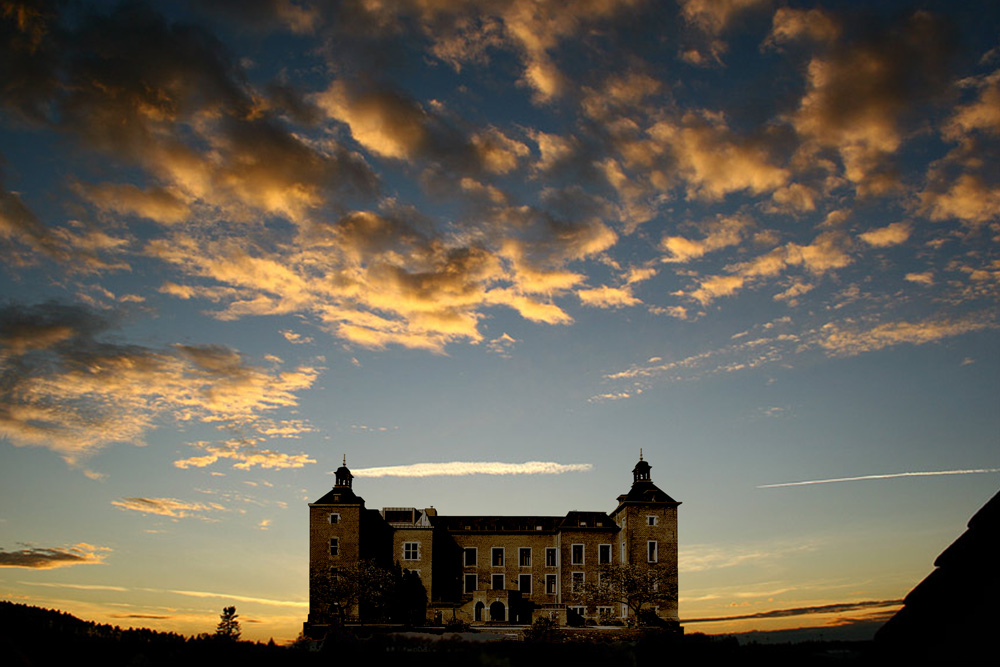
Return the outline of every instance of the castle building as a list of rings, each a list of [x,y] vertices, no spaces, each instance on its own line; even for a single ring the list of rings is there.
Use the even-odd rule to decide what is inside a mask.
[[[310,555],[310,608],[306,631],[319,631],[336,616],[317,587],[322,575],[370,560],[389,568],[397,561],[403,569],[418,573],[428,594],[428,620],[456,618],[473,624],[490,623],[528,624],[540,616],[551,617],[561,624],[593,618],[626,620],[632,613],[626,605],[588,606],[578,593],[586,582],[596,582],[602,565],[631,564],[665,573],[669,602],[659,601],[656,613],[665,620],[678,622],[677,595],[677,509],[680,503],[652,483],[650,464],[639,457],[630,491],[617,497],[617,506],[609,513],[597,511],[570,511],[564,516],[439,515],[434,508],[386,507],[380,511],[366,508],[364,500],[353,491],[353,476],[345,464],[336,471],[335,487],[309,507]]]

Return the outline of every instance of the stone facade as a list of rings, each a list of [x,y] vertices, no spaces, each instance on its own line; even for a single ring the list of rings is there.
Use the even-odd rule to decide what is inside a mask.
[[[563,623],[601,617],[625,619],[630,613],[627,608],[584,606],[575,592],[582,582],[595,581],[601,564],[632,564],[671,571],[672,603],[659,605],[656,613],[666,620],[678,621],[677,596],[677,502],[654,485],[650,476],[651,466],[640,458],[633,471],[633,484],[611,513],[571,511],[564,516],[484,516],[438,515],[434,508],[385,508],[381,511],[366,509],[363,500],[353,492],[353,476],[345,465],[336,471],[336,486],[310,506],[310,613],[306,628],[321,628],[333,618],[312,586],[316,574],[356,564],[360,559],[371,559],[387,567],[398,561],[402,568],[418,572],[428,594],[428,620],[457,618],[468,622],[525,624],[542,615]]]

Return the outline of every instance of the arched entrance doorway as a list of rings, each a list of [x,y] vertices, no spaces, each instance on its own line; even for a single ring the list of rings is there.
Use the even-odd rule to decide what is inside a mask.
[[[481,600],[474,605],[474,621],[482,621],[483,610],[485,609],[485,605]]]
[[[501,601],[496,601],[490,605],[490,621],[505,621],[505,606]]]

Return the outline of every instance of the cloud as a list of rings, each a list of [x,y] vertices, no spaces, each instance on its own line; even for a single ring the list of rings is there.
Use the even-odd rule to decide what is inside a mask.
[[[888,247],[904,243],[909,237],[912,231],[912,227],[909,223],[903,222],[896,222],[882,228],[874,229],[868,231],[860,234],[860,238],[868,244],[877,248]]]
[[[242,470],[249,470],[255,467],[274,470],[301,468],[308,464],[317,462],[306,454],[292,455],[267,449],[261,449],[257,445],[264,438],[254,439],[234,439],[221,443],[200,442],[191,444],[208,453],[204,455],[174,461],[174,466],[181,469],[204,468],[223,460],[233,461],[233,467]],[[288,432],[280,431],[274,435],[288,436]]]
[[[748,614],[721,617],[684,619],[684,623],[700,623],[718,621],[745,620],[754,619],[783,618],[808,615],[840,613],[859,610],[901,606],[903,602],[902,598],[897,600],[870,600],[854,602],[838,603],[806,607],[779,609]]]
[[[660,246],[670,254],[662,260],[669,263],[684,263],[701,257],[710,252],[739,244],[752,227],[752,222],[747,218],[740,216],[720,216],[717,220],[698,226],[708,232],[703,239],[697,240],[679,236],[665,236],[661,242]]]
[[[863,40],[838,40],[832,50],[813,57],[807,69],[807,90],[790,122],[805,142],[800,149],[802,159],[812,152],[814,162],[822,150],[832,150],[839,156],[845,176],[861,194],[884,194],[898,185],[898,178],[886,160],[896,152],[903,142],[911,112],[917,103],[940,97],[946,88],[945,74],[949,51],[947,37],[937,17],[920,10],[896,25],[876,28],[872,26]]]
[[[853,260],[848,251],[851,240],[842,232],[823,232],[815,237],[811,243],[807,245],[789,242],[751,260],[727,266],[730,275],[716,275],[697,279],[698,287],[686,293],[682,291],[678,293],[706,305],[720,297],[732,295],[746,287],[762,280],[774,278],[793,267],[801,267],[814,276],[821,276],[829,271],[849,266]]]
[[[169,590],[149,589],[140,589],[152,592],[165,592],[184,596],[204,599],[207,598],[216,598],[226,600],[271,606],[288,607],[303,609],[308,608],[309,604],[308,601],[294,600],[282,600],[212,592],[181,590],[173,589]]]
[[[829,44],[841,37],[842,25],[837,17],[820,8],[802,10],[785,7],[781,7],[775,11],[772,23],[772,30],[765,43],[775,45],[800,40],[809,40],[815,42]]]
[[[665,119],[654,124],[647,132],[652,141],[647,145],[658,152],[669,151],[675,161],[681,177],[688,183],[687,194],[689,198],[701,198],[712,201],[720,199],[731,193],[745,191],[755,195],[775,190],[787,184],[791,175],[787,169],[776,165],[768,143],[761,138],[742,137],[731,130],[722,112],[687,112],[677,121]]]
[[[830,323],[821,328],[815,342],[830,355],[839,356],[852,356],[901,344],[921,345],[972,332],[997,327],[996,323],[976,318],[936,319],[915,322],[900,321],[883,323],[868,327],[846,324]]]
[[[132,497],[110,502],[120,509],[161,516],[177,519],[190,517],[205,518],[205,512],[216,511],[225,511],[224,507],[215,503],[209,504],[184,501],[172,498],[156,498]]]
[[[13,567],[31,569],[50,569],[85,564],[101,564],[110,549],[105,547],[98,547],[84,543],[80,543],[68,548],[57,547],[53,548],[27,547],[17,551],[10,552],[0,549],[0,567]]]
[[[144,434],[165,420],[197,421],[254,430],[272,426],[261,414],[298,405],[297,393],[310,387],[319,375],[318,369],[304,366],[289,370],[251,365],[237,351],[221,346],[180,345],[166,348],[151,348],[114,342],[111,336],[119,314],[52,302],[30,306],[13,304],[0,308],[0,434],[18,446],[43,446],[59,453],[71,464],[115,442],[142,443]]]
[[[146,192],[131,184],[114,184],[106,183],[98,185],[80,185],[79,189],[83,195],[100,210],[114,212],[120,214],[130,214],[167,224],[182,222],[191,215],[191,209],[183,196],[163,188],[155,187]]]
[[[733,343],[676,359],[655,357],[622,370],[604,374],[605,381],[623,381],[629,383],[628,392],[647,387],[654,382],[694,381],[709,376],[746,371],[773,364],[788,364],[791,357],[817,351],[829,357],[852,356],[903,344],[923,345],[981,330],[996,328],[996,322],[978,317],[950,318],[944,315],[916,322],[904,321],[862,322],[851,319],[829,321],[819,326],[794,328],[790,316],[764,323],[733,337]]]
[[[640,299],[634,297],[629,287],[618,288],[606,286],[577,290],[576,294],[584,305],[601,308],[618,308],[637,305],[641,303]]]
[[[847,482],[916,477],[980,474],[1000,473],[1000,468],[985,468],[978,469],[910,472],[870,475],[841,478],[835,478],[759,485],[755,488],[776,488]]]
[[[560,474],[571,472],[584,472],[592,469],[592,464],[563,464],[552,462],[533,461],[522,463],[482,462],[457,462],[423,463],[382,467],[356,469],[351,471],[357,477],[421,477],[444,476],[489,475],[515,475]]]
[[[912,282],[929,286],[934,286],[934,275],[933,271],[927,271],[925,272],[914,272],[905,274],[904,279],[909,282]]]
[[[499,355],[504,358],[511,358],[511,353],[515,344],[521,341],[519,341],[505,332],[500,336],[487,342],[487,349],[494,353]]]
[[[184,298],[202,298],[227,304],[217,315],[222,319],[307,312],[327,331],[356,345],[377,348],[394,345],[442,352],[447,344],[458,341],[480,342],[482,310],[505,305],[529,320],[564,325],[573,320],[551,300],[582,282],[584,276],[566,266],[601,253],[616,244],[617,234],[597,217],[564,218],[531,206],[500,207],[463,234],[444,239],[435,233],[433,224],[414,211],[386,204],[384,212],[354,211],[334,221],[313,223],[278,248],[269,239],[237,238],[202,239],[184,233],[149,243],[147,253],[191,276],[193,285],[167,285],[168,291]]]
[[[788,543],[777,542],[743,545],[694,545],[684,546],[679,553],[679,567],[686,572],[698,572],[718,570],[750,564],[772,561],[779,559],[801,557],[801,553],[814,551],[816,547],[813,543],[797,541]]]

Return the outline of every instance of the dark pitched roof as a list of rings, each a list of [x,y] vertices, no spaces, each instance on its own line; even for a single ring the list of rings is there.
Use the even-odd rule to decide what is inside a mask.
[[[975,659],[996,649],[991,643],[1000,618],[996,601],[1000,596],[1000,521],[1000,491],[968,521],[968,529],[937,557],[934,563],[935,569],[906,596],[903,607],[875,633],[876,644],[884,654],[897,657],[911,657],[929,661],[943,659],[953,662]]]
[[[672,503],[680,506],[680,503],[673,499],[664,491],[650,481],[646,480],[642,480],[633,484],[629,492],[618,497],[618,503]]]
[[[335,487],[318,500],[311,504],[316,505],[358,504],[364,504],[363,499],[355,494],[351,488],[347,487]]]

